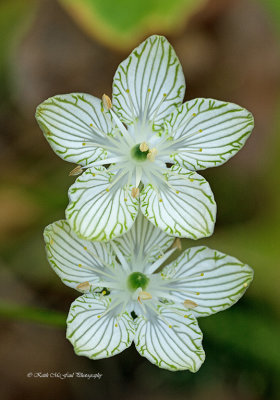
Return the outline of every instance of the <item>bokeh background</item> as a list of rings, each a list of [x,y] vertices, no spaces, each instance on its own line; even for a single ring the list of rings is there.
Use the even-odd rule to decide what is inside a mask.
[[[150,399],[229,400],[263,400],[280,398],[280,180],[280,52],[280,2],[276,0],[106,0],[0,0],[0,7],[0,248],[0,354],[1,398],[6,400],[64,398],[70,400],[94,398]],[[71,345],[65,338],[65,316],[77,293],[63,285],[48,265],[45,256],[42,232],[46,225],[63,217],[67,201],[67,189],[75,178],[67,176],[73,166],[59,159],[50,149],[34,119],[35,107],[49,96],[76,91],[87,92],[99,97],[104,93],[110,95],[113,75],[117,66],[135,46],[152,33],[164,34],[175,48],[183,67],[187,83],[186,101],[195,97],[209,97],[238,103],[254,113],[256,126],[244,149],[223,166],[203,171],[213,190],[218,206],[218,215],[215,233],[211,238],[196,242],[184,241],[183,247],[204,244],[237,257],[255,268],[255,280],[242,300],[232,309],[198,321],[204,333],[206,360],[198,373],[165,371],[157,368],[138,355],[133,347],[118,356],[106,360],[92,361],[75,355]],[[27,372],[76,372],[104,374],[100,380],[28,378]]]

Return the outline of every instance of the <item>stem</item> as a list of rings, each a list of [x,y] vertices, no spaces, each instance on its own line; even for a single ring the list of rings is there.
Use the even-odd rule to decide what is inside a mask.
[[[23,306],[16,304],[12,304],[0,301],[0,318],[14,320],[20,320],[28,322],[34,322],[51,326],[66,328],[66,322],[67,314],[58,311],[43,309],[27,306]]]

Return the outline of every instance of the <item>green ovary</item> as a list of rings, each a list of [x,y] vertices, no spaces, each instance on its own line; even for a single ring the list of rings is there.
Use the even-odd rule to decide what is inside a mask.
[[[128,276],[127,283],[129,290],[134,291],[140,287],[143,289],[141,290],[145,290],[149,282],[149,278],[147,276],[140,272],[134,272]]]
[[[147,159],[147,155],[149,152],[149,150],[142,152],[140,149],[140,143],[139,143],[131,149],[131,154],[132,158],[133,158],[138,161],[145,161]]]

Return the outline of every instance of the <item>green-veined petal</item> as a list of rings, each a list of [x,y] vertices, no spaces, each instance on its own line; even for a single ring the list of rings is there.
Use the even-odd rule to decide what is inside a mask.
[[[91,293],[87,293],[74,301],[71,306],[67,320],[67,337],[72,344],[77,355],[82,355],[92,359],[99,359],[113,356],[120,353],[131,345],[134,337],[134,323],[132,317],[125,311],[121,316],[115,315],[114,310],[107,311],[111,304],[110,297],[106,296],[101,298]]]
[[[252,114],[245,109],[235,104],[209,99],[198,98],[185,103],[170,115],[165,122],[166,129],[175,141],[171,148],[174,148],[174,152],[171,157],[175,162],[184,167],[191,170],[198,170],[216,166],[224,163],[238,152],[242,148],[250,134],[254,126],[254,120]]]
[[[198,305],[191,310],[197,317],[202,316],[206,316],[223,310],[231,306],[239,300],[246,290],[253,278],[253,271],[248,265],[244,264],[235,258],[214,250],[204,247],[194,247],[184,251],[180,257],[170,265],[166,266],[162,272],[164,277],[170,277],[170,281],[167,286],[169,291],[174,295],[175,301],[181,301],[190,300]]]
[[[126,123],[132,123],[137,117],[141,121],[154,121],[156,126],[162,123],[163,119],[173,110],[175,105],[180,104],[183,100],[185,88],[185,82],[181,65],[172,47],[164,37],[155,35],[150,37],[132,51],[129,57],[120,64],[115,74],[113,84],[113,107]]]
[[[172,245],[174,238],[168,235],[161,230],[157,228],[146,219],[141,212],[139,212],[135,222],[129,231],[121,237],[114,240],[117,244],[121,252],[128,258],[136,261],[140,264],[145,258],[147,262],[153,262],[167,250]],[[141,267],[145,267],[144,263]]]
[[[170,235],[195,239],[211,235],[213,231],[216,217],[216,205],[213,194],[207,181],[201,176],[194,172],[191,172],[177,166],[173,166],[167,173],[167,181],[170,186],[161,187],[156,191],[151,185],[147,185],[141,192],[141,209],[143,213],[148,219],[152,223]]]
[[[46,100],[37,107],[36,114],[36,118],[46,138],[56,154],[64,160],[86,166],[98,159],[103,159],[106,155],[106,151],[101,147],[106,141],[106,135],[112,132],[112,125],[109,119],[105,117],[102,111],[102,101],[88,94],[78,93],[58,95]]]
[[[71,229],[67,221],[61,220],[47,226],[44,231],[44,238],[46,245],[47,257],[51,266],[65,284],[70,287],[75,288],[80,284],[88,281],[92,286],[96,286],[97,283],[103,276],[102,272],[98,274],[98,270],[104,270],[104,264],[111,265],[112,261],[110,244],[106,243],[89,242],[79,238]]]
[[[135,338],[135,344],[139,353],[151,362],[161,368],[172,370],[189,370],[192,372],[196,372],[204,361],[205,355],[202,345],[202,333],[199,327],[196,319],[191,312],[180,307],[159,305],[157,308],[159,314],[153,313],[150,318],[142,315],[135,320],[136,327]]]
[[[139,203],[137,199],[132,198],[131,193],[132,185],[127,190],[116,185],[109,189],[115,176],[103,167],[98,167],[94,168],[90,168],[79,177],[69,189],[69,196],[70,202],[66,210],[66,217],[71,227],[77,234],[85,239],[90,240],[106,241],[123,234],[131,227],[138,212]]]

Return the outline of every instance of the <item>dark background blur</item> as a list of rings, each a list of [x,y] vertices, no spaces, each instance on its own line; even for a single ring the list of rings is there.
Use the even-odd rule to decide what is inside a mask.
[[[0,272],[0,368],[2,400],[65,398],[69,400],[112,397],[126,399],[253,400],[280,398],[280,322],[279,317],[280,293],[280,201],[279,163],[280,147],[280,53],[280,2],[276,0],[209,0],[188,12],[188,1],[180,0],[181,8],[170,12],[167,0],[162,1],[161,11],[153,11],[146,23],[137,25],[137,18],[149,13],[158,1],[114,1],[76,0],[77,9],[71,11],[64,5],[72,1],[1,0],[0,5],[0,236],[1,241]],[[42,237],[44,226],[63,217],[67,202],[67,189],[74,179],[67,175],[73,166],[59,159],[48,145],[34,119],[35,107],[49,96],[76,91],[90,93],[100,98],[103,93],[111,95],[112,79],[117,66],[139,42],[152,33],[165,34],[176,50],[183,67],[187,83],[186,101],[195,97],[210,97],[237,103],[249,109],[255,116],[255,130],[243,149],[223,166],[202,172],[210,183],[218,205],[218,216],[214,237],[196,242],[185,241],[183,247],[204,244],[237,257],[255,269],[255,279],[243,299],[232,309],[198,321],[204,333],[205,362],[198,373],[165,371],[155,367],[137,353],[133,346],[120,355],[109,359],[93,361],[75,355],[71,345],[65,338],[65,316],[77,293],[63,285],[47,264]],[[76,372],[104,374],[100,380],[45,378],[27,378],[28,372]],[[81,3],[97,3],[91,14],[78,12]]]

